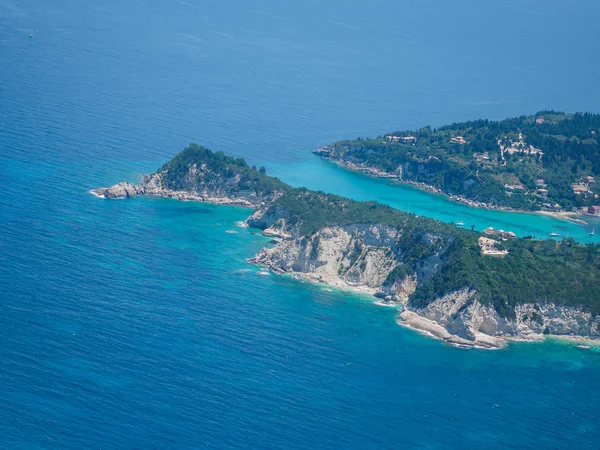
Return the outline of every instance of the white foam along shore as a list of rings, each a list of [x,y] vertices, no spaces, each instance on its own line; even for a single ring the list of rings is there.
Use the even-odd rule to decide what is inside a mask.
[[[306,282],[317,285],[323,285],[333,289],[328,290],[336,290],[343,292],[355,294],[363,298],[367,297],[372,300],[374,304],[380,306],[397,308],[401,307],[401,304],[396,302],[386,302],[376,297],[375,294],[378,290],[367,286],[353,285],[346,283],[341,280],[332,280],[326,281],[321,276],[310,273],[297,272],[291,271],[281,271],[275,270],[262,264],[259,264],[252,261],[253,257],[246,260],[251,264],[257,264],[278,275],[288,276],[297,280]]]
[[[587,346],[600,349],[600,339],[596,339],[588,338],[582,336],[566,335],[561,335],[551,334],[545,336],[546,340],[551,341],[558,341],[572,344],[579,345]]]
[[[434,321],[424,317],[414,312],[405,310],[397,317],[397,323],[401,326],[411,329],[429,337],[446,342],[448,344],[462,348],[476,348],[490,350],[494,350],[502,348],[511,342],[539,343],[546,341],[550,342],[555,341],[564,342],[576,345],[583,348],[600,348],[600,339],[596,339],[582,336],[549,334],[545,335],[536,335],[530,338],[526,338],[513,336],[497,337],[491,336],[484,333],[477,333],[475,341],[467,340],[451,334],[446,328]]]
[[[490,336],[483,333],[477,333],[475,340],[468,340],[452,334],[446,328],[434,321],[426,318],[413,311],[403,310],[397,319],[397,323],[402,326],[416,331],[420,333],[438,340],[441,340],[453,346],[464,348],[475,348],[491,350],[495,350],[504,347],[506,343],[505,339]]]
[[[480,333],[478,333],[476,341],[470,341],[451,334],[443,326],[412,311],[404,310],[397,316],[397,324],[406,328],[408,328],[434,339],[443,341],[453,346],[464,348],[475,348],[493,350],[504,347],[506,343],[504,339],[498,338]],[[402,303],[396,302],[388,302],[380,300],[374,294],[379,290],[365,286],[359,286],[351,285],[340,280],[325,280],[320,276],[309,273],[303,273],[291,271],[280,271],[267,268],[271,271],[279,275],[285,275],[298,280],[308,282],[312,284],[323,284],[344,292],[348,292],[363,297],[367,296],[374,300],[374,304],[382,307],[399,308],[403,308]],[[255,264],[250,257],[247,262]]]
[[[279,275],[286,275],[298,280],[306,281],[312,284],[323,284],[344,292],[349,292],[363,297],[368,296],[373,299],[375,305],[402,309],[396,320],[398,325],[410,329],[430,338],[442,341],[452,346],[460,348],[472,348],[486,350],[497,350],[503,348],[511,342],[523,342],[538,343],[547,340],[557,340],[600,348],[600,340],[580,336],[560,335],[541,335],[529,338],[510,336],[499,337],[491,336],[481,332],[476,333],[475,340],[468,340],[452,334],[440,324],[415,312],[404,309],[404,304],[397,302],[389,302],[383,301],[374,296],[378,290],[364,286],[356,286],[345,283],[340,280],[325,280],[321,277],[313,274],[288,271],[284,272],[268,269]],[[254,264],[251,259],[247,260]]]
[[[89,190],[88,192],[97,198],[103,199],[107,199],[108,198],[104,195],[97,192],[96,193],[97,189],[91,189],[93,190]]]

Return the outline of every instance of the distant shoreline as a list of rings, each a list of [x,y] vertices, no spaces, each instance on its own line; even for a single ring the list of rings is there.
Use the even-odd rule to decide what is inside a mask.
[[[314,153],[320,157],[350,171],[360,173],[374,178],[390,180],[394,184],[398,184],[410,186],[425,192],[441,195],[451,201],[469,206],[475,208],[493,211],[499,211],[516,213],[537,214],[582,225],[587,225],[589,223],[577,217],[582,216],[584,214],[563,211],[562,212],[541,210],[537,211],[527,210],[501,206],[470,200],[462,196],[445,193],[440,189],[426,183],[407,180],[391,176],[385,172],[372,168],[365,168],[346,162],[335,159],[329,158],[319,154],[317,149]]]

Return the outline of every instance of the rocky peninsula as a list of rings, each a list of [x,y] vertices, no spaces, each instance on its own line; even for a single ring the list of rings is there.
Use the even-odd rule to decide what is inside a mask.
[[[312,280],[372,294],[381,302],[399,307],[398,323],[436,337],[454,345],[500,348],[509,340],[541,340],[548,335],[571,336],[600,341],[600,248],[591,246],[581,246],[570,240],[561,242],[518,239],[493,242],[498,248],[497,256],[485,255],[480,245],[482,234],[402,212],[374,202],[360,202],[325,193],[293,188],[238,159],[191,144],[154,174],[143,177],[139,184],[120,183],[109,188],[93,189],[93,195],[110,199],[127,198],[143,195],[248,207],[255,210],[246,221],[247,226],[261,229],[265,235],[276,237],[274,246],[267,246],[248,261],[265,266],[274,272],[296,274]]]

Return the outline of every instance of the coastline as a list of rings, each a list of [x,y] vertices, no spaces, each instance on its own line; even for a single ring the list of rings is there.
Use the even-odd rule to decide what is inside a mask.
[[[568,344],[584,350],[588,350],[594,348],[600,350],[600,339],[595,339],[590,337],[571,335],[560,335],[556,334],[538,335],[528,338],[508,335],[500,337],[496,337],[480,333],[476,334],[475,340],[467,340],[451,334],[447,329],[438,323],[430,319],[424,317],[415,312],[404,310],[397,318],[396,323],[401,326],[415,331],[436,340],[442,341],[450,345],[461,348],[475,348],[489,350],[496,350],[504,348],[508,346],[512,343],[559,343]]]
[[[440,195],[452,201],[466,205],[474,208],[517,213],[538,214],[583,225],[588,225],[588,222],[578,218],[584,214],[562,211],[550,211],[542,210],[536,211],[519,209],[491,204],[472,200],[460,195],[449,194],[434,186],[421,182],[406,180],[374,168],[360,166],[347,162],[325,156],[317,150],[313,153],[326,160],[334,163],[348,170],[376,178],[391,180],[395,184],[403,184],[427,192]],[[573,215],[578,217],[572,217]]]
[[[424,317],[414,311],[404,310],[397,316],[396,323],[401,326],[415,331],[425,335],[444,342],[452,346],[463,348],[473,348],[489,350],[497,350],[506,347],[506,339],[492,336],[481,333],[477,333],[475,340],[468,340],[452,334],[442,325],[430,319]]]
[[[588,225],[588,222],[585,221],[576,217],[572,217],[573,215],[578,216],[582,216],[584,215],[579,213],[565,212],[539,211],[535,211],[534,213],[546,216],[555,218],[556,219],[563,220],[576,223],[583,225]]]
[[[402,304],[395,302],[385,302],[374,295],[379,290],[377,289],[362,285],[351,285],[340,280],[326,280],[321,277],[311,273],[298,272],[292,271],[284,271],[276,270],[262,263],[254,261],[255,256],[246,260],[248,263],[265,269],[275,274],[280,275],[288,276],[298,280],[310,283],[316,285],[321,285],[339,290],[343,292],[347,292],[360,295],[360,296],[364,297],[368,296],[370,300],[372,300],[374,304],[387,307],[398,307]]]
[[[376,295],[380,290],[363,284],[350,284],[343,280],[333,276],[326,276],[308,271],[302,272],[278,269],[262,263],[255,256],[247,259],[249,263],[263,267],[273,273],[289,275],[293,278],[316,284],[320,284],[361,296],[368,296],[372,303],[379,306],[399,308],[399,313],[396,318],[397,324],[459,348],[499,349],[505,347],[509,341],[532,342],[544,341],[546,336],[538,333],[524,336],[500,335],[494,336],[483,333],[475,329],[467,339],[451,333],[446,327],[437,321],[427,318],[412,310],[407,309],[404,301],[384,301]],[[239,206],[256,210],[261,207],[260,199],[252,197],[253,202],[245,198],[214,196],[185,191],[175,191],[143,182],[139,185],[134,185],[123,183],[107,188],[101,188],[88,191],[97,198],[120,199],[142,196],[169,198],[184,201],[193,201],[228,206]],[[583,336],[561,335],[552,335],[547,337],[575,343],[585,346],[591,345],[600,347],[600,340]],[[262,234],[268,237],[274,235],[268,233],[268,227]],[[291,236],[278,236],[285,239]],[[247,220],[243,224],[248,226]]]
[[[592,348],[600,349],[600,339],[595,339],[582,336],[568,335],[561,335],[549,334],[551,335],[546,335],[544,340],[550,342],[554,341],[558,341],[563,343],[567,343],[578,346],[586,346]]]
[[[107,188],[98,188],[87,191],[98,198],[107,199],[123,199],[141,196],[176,199],[182,201],[191,201],[218,205],[233,206],[255,209],[259,206],[258,201],[254,203],[244,198],[216,197],[192,192],[172,190],[152,185],[148,182],[142,182],[139,186],[124,182]]]

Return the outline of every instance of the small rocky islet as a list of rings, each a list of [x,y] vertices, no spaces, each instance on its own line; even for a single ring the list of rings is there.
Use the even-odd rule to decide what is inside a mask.
[[[268,267],[274,273],[293,273],[315,281],[372,294],[382,302],[399,305],[398,323],[436,337],[457,346],[491,348],[503,347],[508,340],[543,340],[545,335],[572,336],[600,341],[600,248],[591,245],[583,246],[572,240],[503,239],[402,212],[376,202],[361,202],[338,196],[289,186],[277,178],[268,176],[263,168],[251,167],[243,160],[191,144],[154,174],[146,176],[136,185],[123,182],[108,188],[91,190],[95,196],[111,199],[123,199],[142,195],[247,207],[255,210],[246,221],[247,226],[261,229],[264,235],[276,238],[273,246],[266,246],[248,261]]]

